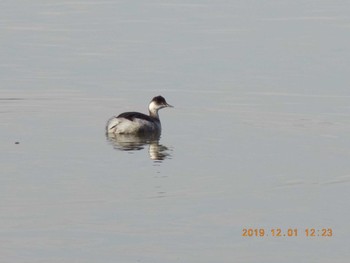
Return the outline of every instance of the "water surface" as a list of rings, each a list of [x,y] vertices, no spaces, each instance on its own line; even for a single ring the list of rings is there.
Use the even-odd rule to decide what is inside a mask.
[[[0,262],[305,262],[347,262],[350,212],[348,208],[350,173],[349,73],[349,3],[342,1],[135,1],[57,1],[2,1],[0,11],[1,60],[0,117],[1,152],[0,195]],[[160,138],[122,141],[106,137],[104,127],[108,118],[124,111],[147,111],[148,102],[156,95],[163,95],[175,108],[160,111],[163,130]],[[298,237],[242,237],[242,228],[298,229]],[[304,228],[332,228],[334,237],[305,237]]]

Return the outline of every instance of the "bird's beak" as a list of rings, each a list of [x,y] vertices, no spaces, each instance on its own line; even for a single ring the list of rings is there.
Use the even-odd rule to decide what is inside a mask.
[[[175,107],[169,104],[166,104],[167,107],[173,108]]]

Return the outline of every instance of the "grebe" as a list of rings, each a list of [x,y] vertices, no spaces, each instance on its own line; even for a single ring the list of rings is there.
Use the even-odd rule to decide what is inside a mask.
[[[106,131],[109,135],[111,133],[120,134],[125,134],[160,133],[161,131],[161,125],[158,113],[158,110],[167,107],[174,107],[167,103],[165,99],[161,96],[155,96],[151,101],[149,105],[149,116],[142,113],[136,112],[126,112],[119,115],[115,116],[108,120],[106,127]]]

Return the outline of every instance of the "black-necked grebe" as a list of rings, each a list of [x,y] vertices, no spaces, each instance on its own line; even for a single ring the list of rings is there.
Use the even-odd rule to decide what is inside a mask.
[[[149,105],[149,116],[142,113],[136,112],[126,112],[112,118],[108,120],[106,127],[106,133],[125,134],[153,133],[161,133],[161,125],[158,113],[158,110],[167,107],[174,107],[167,103],[165,99],[161,96],[157,96],[152,99]]]

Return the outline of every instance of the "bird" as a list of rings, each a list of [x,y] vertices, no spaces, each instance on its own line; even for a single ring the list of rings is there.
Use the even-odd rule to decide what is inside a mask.
[[[159,95],[153,98],[150,102],[148,107],[149,111],[149,115],[144,114],[139,112],[125,112],[113,117],[109,119],[106,125],[106,133],[109,134],[160,134],[161,130],[161,123],[159,117],[158,111],[163,108],[170,107],[172,108],[173,106],[167,103],[164,97]]]

